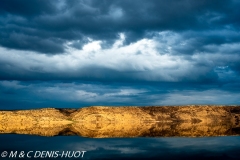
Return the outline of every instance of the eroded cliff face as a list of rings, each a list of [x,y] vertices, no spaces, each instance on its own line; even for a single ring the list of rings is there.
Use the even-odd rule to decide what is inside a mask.
[[[194,137],[213,136],[236,135],[240,135],[240,106],[172,106],[126,107],[111,107],[97,106],[78,109],[57,109],[51,108],[35,110],[9,111],[0,111],[0,133],[34,134],[35,135],[49,136],[62,135],[77,135],[87,137],[103,138],[106,137],[167,137],[175,136]]]
[[[62,130],[72,123],[72,121],[66,116],[59,111],[59,110],[51,108],[46,108],[48,109],[31,110],[13,111],[0,111],[0,133],[11,133],[26,134],[30,134],[47,136],[51,136],[56,135]]]

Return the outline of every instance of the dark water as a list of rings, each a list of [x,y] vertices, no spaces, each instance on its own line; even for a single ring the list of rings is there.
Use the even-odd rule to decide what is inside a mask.
[[[3,134],[0,137],[0,152],[6,151],[9,153],[12,151],[23,151],[26,153],[29,151],[34,151],[33,153],[37,151],[86,151],[83,157],[73,158],[63,158],[59,157],[51,159],[99,159],[178,159],[195,159],[193,160],[202,159],[214,159],[219,160],[224,159],[240,159],[240,136],[239,136],[196,138],[113,138],[99,139],[85,138],[77,136],[65,136],[47,137],[27,135]],[[4,158],[1,157],[0,159],[12,159],[10,157]],[[37,159],[35,158],[25,158],[26,159]],[[12,158],[15,159],[19,158]]]

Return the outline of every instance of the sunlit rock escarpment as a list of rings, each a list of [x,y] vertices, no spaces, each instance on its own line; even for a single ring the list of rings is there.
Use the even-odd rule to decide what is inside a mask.
[[[196,137],[240,135],[240,106],[212,106],[208,105],[200,106],[188,105],[190,106],[160,106],[138,107],[105,107],[103,106],[89,107],[77,109],[57,109],[51,108],[31,110],[9,111],[0,111],[0,133],[32,134],[35,135],[47,136],[66,135],[77,135],[85,137],[105,138],[110,137],[171,137],[175,136],[182,137]]]

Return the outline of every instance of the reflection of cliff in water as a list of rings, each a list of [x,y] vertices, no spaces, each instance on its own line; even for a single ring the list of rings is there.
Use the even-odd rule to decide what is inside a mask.
[[[85,137],[94,137],[98,138],[109,137],[166,137],[179,136],[190,137],[215,136],[236,135],[240,135],[240,106],[168,106],[166,107],[92,107],[77,109],[55,109],[51,108],[35,110],[11,111],[0,111],[0,133],[34,134],[35,135],[49,136],[62,135],[77,135]]]

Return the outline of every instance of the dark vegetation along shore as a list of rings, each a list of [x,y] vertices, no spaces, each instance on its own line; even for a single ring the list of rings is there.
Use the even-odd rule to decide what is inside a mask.
[[[49,108],[30,110],[6,111],[0,111],[0,133],[5,134],[9,133],[22,134],[29,134],[45,136],[70,135],[77,135],[85,137],[105,138],[110,137],[175,137],[197,137],[220,136],[240,135],[240,106],[217,106],[205,105],[203,106],[190,105],[186,106],[158,106],[136,107],[109,107],[99,106],[76,109],[61,109]]]

